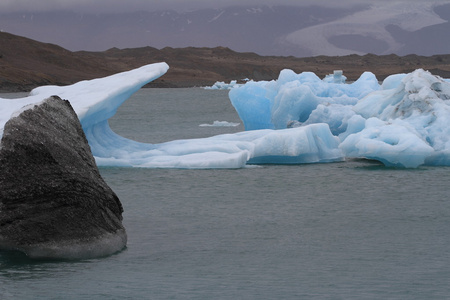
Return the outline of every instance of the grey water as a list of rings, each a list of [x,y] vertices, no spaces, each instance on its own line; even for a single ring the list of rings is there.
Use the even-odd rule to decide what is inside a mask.
[[[401,169],[387,168],[376,162],[363,160],[351,160],[340,163],[300,165],[266,165],[240,169],[206,170],[100,168],[102,176],[118,195],[124,207],[124,222],[128,235],[128,244],[125,250],[109,257],[76,261],[33,261],[21,254],[0,252],[0,299],[450,299],[450,167],[421,167],[417,169]],[[227,98],[227,91],[192,89],[142,89],[124,104],[110,123],[113,130],[122,135],[139,141],[157,143],[183,138],[194,138],[241,131],[244,127],[199,127],[205,123],[211,124],[215,121],[241,122]]]

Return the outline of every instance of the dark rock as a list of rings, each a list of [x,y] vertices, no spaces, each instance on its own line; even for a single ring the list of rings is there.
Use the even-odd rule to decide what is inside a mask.
[[[112,254],[124,248],[126,244],[126,233],[121,221],[123,209],[117,196],[102,179],[79,121],[69,102],[54,96],[25,110],[16,117],[11,118],[5,125],[0,147],[0,249],[22,251],[31,257],[54,258],[81,258],[94,257]]]

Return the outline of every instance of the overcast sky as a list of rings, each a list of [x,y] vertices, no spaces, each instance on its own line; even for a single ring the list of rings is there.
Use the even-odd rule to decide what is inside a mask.
[[[443,19],[433,10],[433,6],[438,4],[448,4],[450,0],[0,0],[0,13],[20,12],[25,14],[6,16],[0,19],[0,30],[44,42],[53,43],[74,51],[82,50],[101,51],[114,47],[125,48],[151,45],[158,48],[195,46],[200,47],[226,46],[238,51],[247,51],[270,55],[317,55],[333,52],[333,55],[358,51],[362,53],[393,53],[405,44],[404,40],[393,36],[384,28],[389,24],[411,32],[432,26],[440,26],[437,32],[448,32],[448,13],[445,9],[442,13],[447,16]],[[246,34],[236,34],[224,35],[221,27],[217,28],[202,23],[204,28],[193,26],[187,31],[182,23],[173,26],[167,20],[147,30],[143,31],[141,25],[123,21],[117,16],[102,19],[92,14],[85,20],[92,20],[84,24],[76,13],[85,14],[120,13],[143,11],[155,11],[172,9],[181,12],[210,8],[222,8],[235,5],[258,6],[265,5],[283,5],[335,7],[346,7],[346,13],[355,12],[341,20],[342,11],[332,10],[308,9],[312,14],[319,11],[328,17],[334,20],[330,27],[318,19],[313,28],[303,28],[305,24],[299,21],[299,27],[287,26],[284,18],[272,27],[270,22],[256,26],[248,26]],[[442,38],[442,33],[433,35],[408,38],[408,48],[404,53],[420,53],[424,55],[448,53],[450,42]],[[62,18],[57,18],[58,11],[73,12],[76,17],[61,23]],[[55,18],[36,18],[35,22],[33,13],[56,11]],[[414,44],[414,41],[420,41],[429,37],[437,39],[434,48],[429,45]],[[247,22],[241,20],[242,24],[233,23],[226,26],[240,28]],[[266,34],[272,33],[273,41],[268,43]],[[289,19],[290,24],[296,23],[298,19]],[[86,29],[86,26],[94,26],[95,30]],[[136,34],[120,34],[120,32],[133,32]],[[243,38],[247,34],[253,39]],[[335,27],[342,21],[344,25]],[[271,51],[266,44],[272,45]],[[331,14],[336,14],[336,21]],[[214,18],[223,15],[219,13]],[[329,37],[335,37],[332,42]],[[269,30],[263,26],[270,26]],[[186,21],[188,26],[191,20]],[[417,49],[411,50],[414,45]]]
[[[0,9],[1,13],[22,11],[23,12],[27,11],[32,12],[58,10],[67,10],[86,13],[89,12],[99,13],[104,12],[119,12],[145,10],[149,11],[165,9],[173,9],[179,11],[191,10],[201,8],[218,8],[231,5],[244,5],[242,4],[257,5],[267,4],[270,5],[310,5],[312,4],[326,6],[337,6],[357,4],[369,4],[381,2],[403,1],[406,3],[414,1],[448,2],[448,0],[352,0],[219,0],[125,0],[0,0]]]
[[[0,9],[2,12],[25,11],[37,11],[68,10],[82,12],[118,12],[144,10],[149,11],[165,9],[173,9],[178,11],[182,11],[203,8],[215,8],[225,6],[231,4],[243,4],[241,3],[256,4],[285,3],[287,4],[303,2],[305,1],[285,0],[224,0],[220,1],[210,0],[0,0]]]

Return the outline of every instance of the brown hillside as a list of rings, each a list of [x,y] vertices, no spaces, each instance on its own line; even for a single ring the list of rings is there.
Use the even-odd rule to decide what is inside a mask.
[[[167,74],[149,85],[155,87],[186,87],[212,85],[215,81],[229,81],[237,79],[271,80],[276,78],[282,69],[289,68],[296,72],[311,71],[322,77],[338,69],[343,71],[349,80],[355,80],[365,71],[372,71],[380,81],[390,74],[410,72],[418,68],[423,68],[443,77],[450,78],[450,55],[439,55],[428,57],[412,55],[401,57],[396,55],[378,56],[370,54],[362,56],[355,55],[336,57],[319,56],[306,58],[262,56],[252,53],[238,53],[224,47],[210,48],[164,48],[160,50],[150,47],[127,49],[114,48],[103,52],[72,52],[58,46],[39,42],[0,31],[0,91],[27,91],[37,86],[50,84],[63,85],[71,84],[81,80],[101,77],[139,67],[146,64],[165,61],[171,66]]]

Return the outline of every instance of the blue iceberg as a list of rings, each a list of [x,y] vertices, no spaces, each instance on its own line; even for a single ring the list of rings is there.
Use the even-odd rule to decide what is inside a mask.
[[[372,92],[380,89],[379,83],[374,74],[367,72],[363,73],[358,80],[350,84],[344,84],[340,81],[336,82],[330,81],[328,75],[323,81],[315,73],[307,72],[297,74],[290,70],[286,69],[281,71],[278,79],[271,81],[247,82],[244,86],[236,87],[229,92],[230,99],[244,124],[246,130],[267,129],[283,129],[293,122],[298,124],[340,121],[361,98]],[[330,112],[340,112],[332,118],[326,118],[321,114],[320,119],[308,120],[319,105],[323,110],[325,106],[331,107]]]
[[[408,74],[397,74],[387,77],[380,86],[373,73],[366,72],[354,83],[346,84],[329,76],[322,80],[313,73],[306,72],[297,74],[290,70],[283,70],[277,80],[268,82],[250,82],[243,86],[231,90],[229,94],[231,102],[238,112],[247,130],[267,128],[279,129],[288,127],[307,128],[313,124],[327,124],[332,134],[341,140],[338,147],[346,158],[364,158],[377,160],[388,166],[413,168],[423,165],[450,165],[450,82],[421,69]]]

